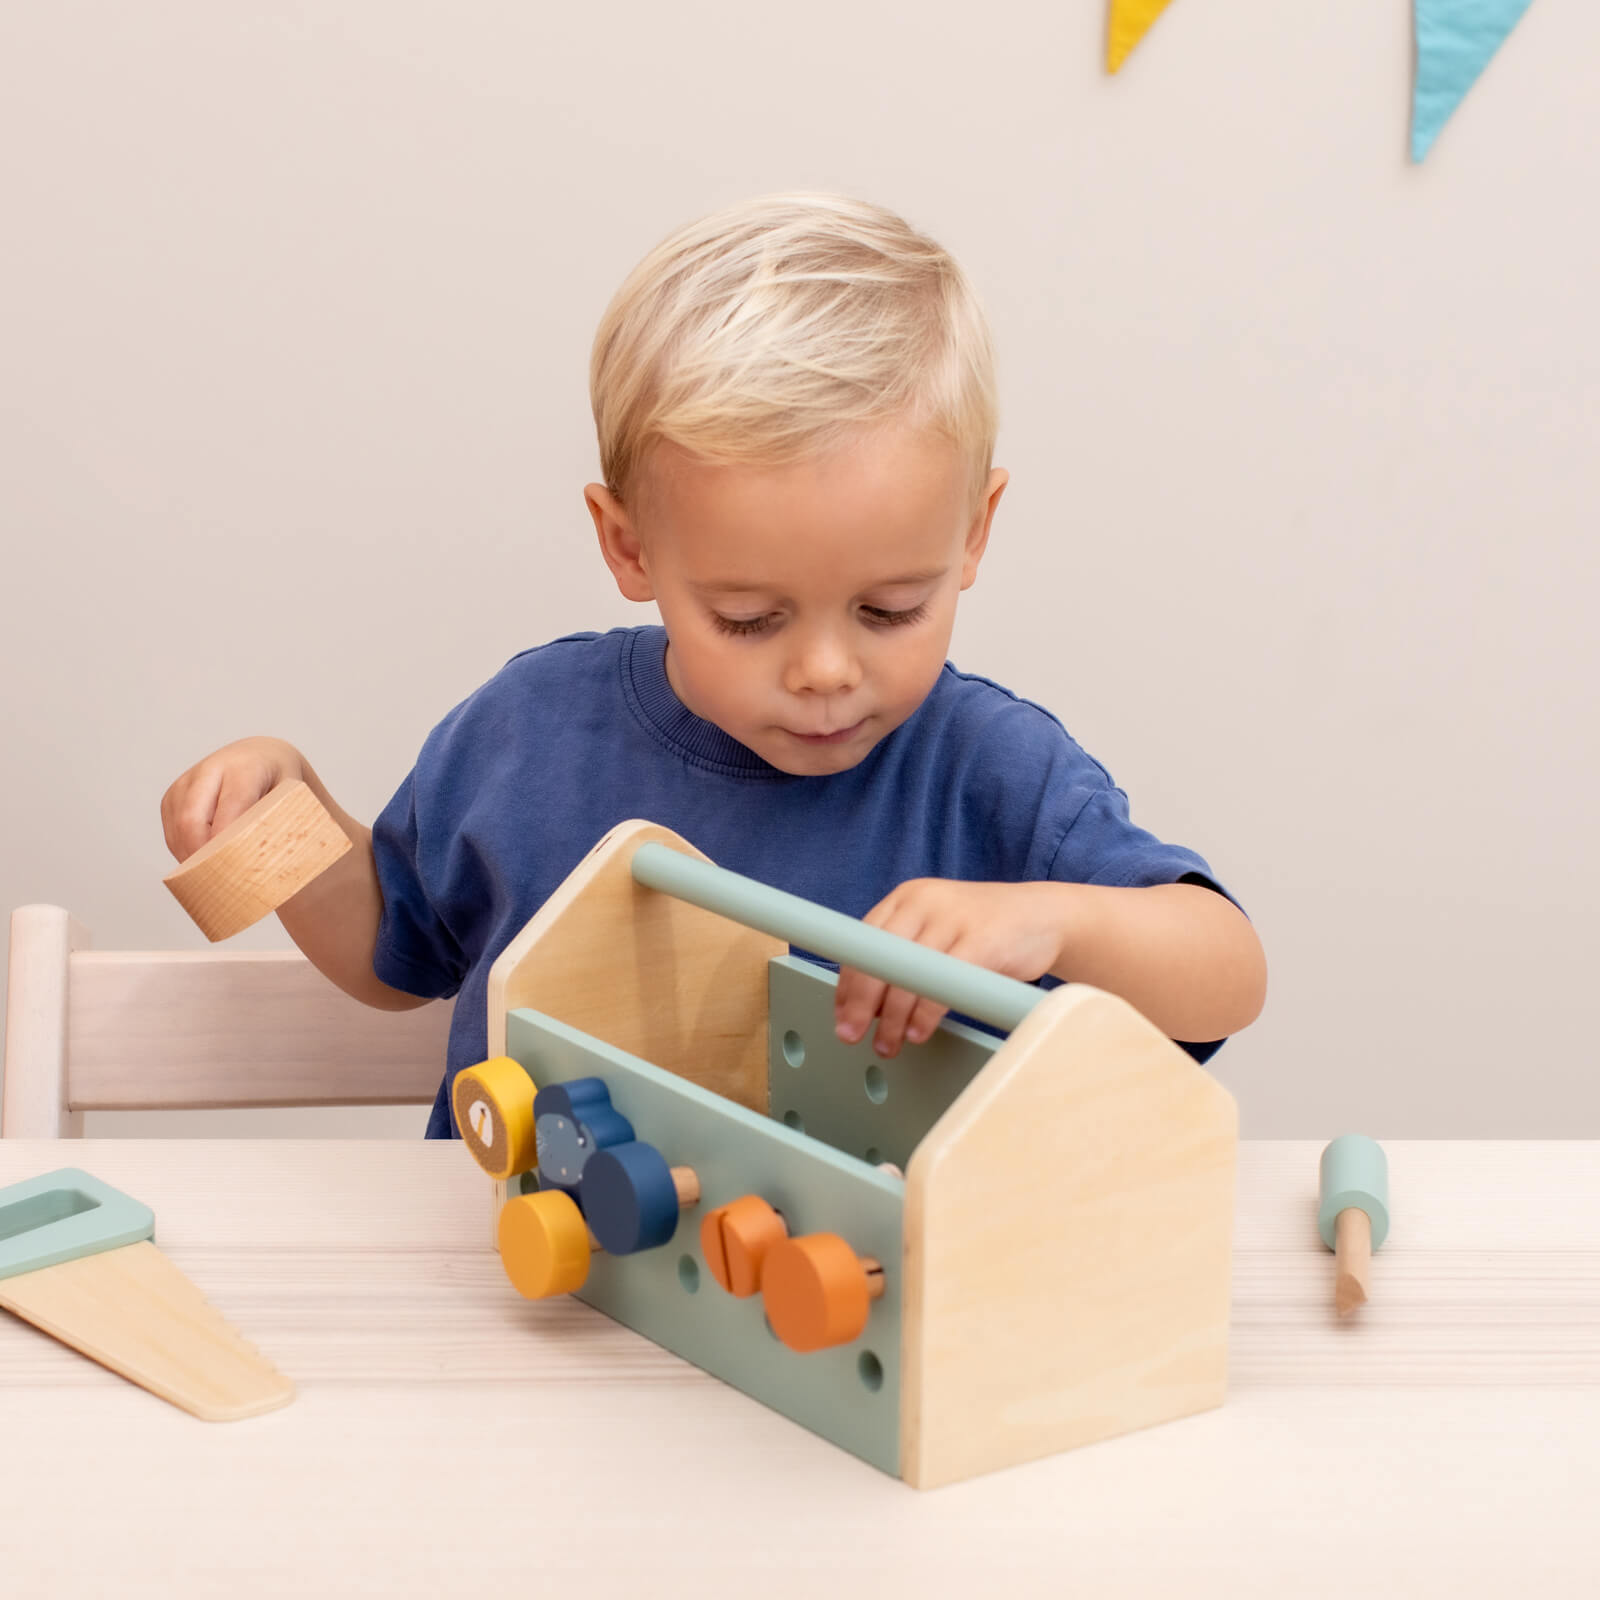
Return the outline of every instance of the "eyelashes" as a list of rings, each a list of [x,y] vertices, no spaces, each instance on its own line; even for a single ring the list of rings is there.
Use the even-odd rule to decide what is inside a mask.
[[[898,626],[918,622],[926,616],[929,608],[927,602],[923,602],[914,607],[906,610],[894,611],[870,607],[862,608],[876,626]]]
[[[886,628],[913,624],[924,619],[928,612],[928,604],[925,600],[914,608],[896,611],[873,607],[862,607],[862,614],[870,627]],[[716,629],[726,635],[748,637],[766,632],[776,625],[771,614],[749,619],[731,619],[712,611],[711,616]]]
[[[711,614],[714,625],[719,632],[731,636],[748,636],[762,633],[770,627],[770,619],[766,616],[746,620],[730,619],[714,612]]]

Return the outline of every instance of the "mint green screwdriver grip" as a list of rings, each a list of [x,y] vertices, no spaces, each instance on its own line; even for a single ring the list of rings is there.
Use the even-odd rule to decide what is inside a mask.
[[[1336,1249],[1337,1217],[1342,1210],[1356,1208],[1366,1211],[1371,1223],[1371,1247],[1374,1251],[1384,1243],[1390,1229],[1387,1157],[1381,1146],[1368,1136],[1352,1133],[1337,1137],[1324,1148],[1319,1162],[1319,1192],[1318,1225],[1322,1240],[1329,1249]]]
[[[955,958],[830,909],[655,842],[639,845],[630,862],[635,881],[927,998],[1006,1031],[1013,1029],[1046,995],[1046,991]]]

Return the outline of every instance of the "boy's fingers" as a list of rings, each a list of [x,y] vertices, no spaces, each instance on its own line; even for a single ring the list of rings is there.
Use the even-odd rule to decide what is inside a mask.
[[[176,831],[176,816],[173,798],[173,789],[169,788],[163,796],[160,805],[160,812],[164,841],[170,853],[176,857],[178,853],[178,843]]]
[[[921,1043],[931,1036],[946,1013],[947,1007],[924,997],[919,999],[907,1023],[906,1038],[913,1043]]]
[[[903,989],[890,988],[879,1009],[879,1019],[873,1047],[880,1056],[891,1057],[897,1054],[904,1038],[906,1024],[919,998]]]
[[[251,807],[264,794],[259,773],[253,771],[248,773],[229,771],[222,778],[208,832],[208,838],[229,825]]]
[[[194,780],[173,803],[171,821],[166,831],[169,849],[180,862],[198,850],[210,835],[212,817],[216,807],[222,779],[220,772],[198,774]]]
[[[862,1038],[876,1013],[887,986],[881,981],[857,970],[841,969],[835,1008],[836,1034],[844,1042],[853,1043]]]
[[[874,1047],[882,1056],[895,1056],[907,1035],[907,1026],[921,1007],[921,1031],[913,1040],[920,1043],[931,1032],[945,1008],[858,972],[842,973],[836,1004],[836,1032],[843,1041],[853,1043],[863,1038],[875,1013],[878,1018]],[[863,920],[871,925],[941,950],[949,937],[931,935],[924,908],[901,888],[872,908]]]

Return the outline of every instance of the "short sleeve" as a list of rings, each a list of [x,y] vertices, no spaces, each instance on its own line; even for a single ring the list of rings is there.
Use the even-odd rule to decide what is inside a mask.
[[[469,967],[462,951],[439,915],[427,888],[416,796],[416,773],[408,775],[372,827],[372,846],[383,905],[373,957],[373,971],[381,981],[405,992],[429,998],[447,998],[457,993]]]
[[[1131,822],[1127,797],[1122,790],[1109,783],[1091,790],[1061,839],[1048,873],[1050,879],[1115,887],[1149,887],[1179,882],[1195,884],[1216,891],[1238,907],[1238,901],[1217,879],[1205,859],[1186,847],[1168,843]],[[1174,1041],[1199,1064],[1210,1060],[1225,1041],[1178,1041]]]
[[[1201,856],[1186,847],[1166,842],[1131,821],[1127,795],[1109,783],[1091,790],[1060,839],[1046,876],[1054,880],[1117,887],[1146,887],[1181,882],[1198,882],[1237,903]]]

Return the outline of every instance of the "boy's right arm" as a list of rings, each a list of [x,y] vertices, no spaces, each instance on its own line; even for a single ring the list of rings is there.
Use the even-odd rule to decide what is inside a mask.
[[[272,738],[248,738],[223,747],[182,774],[162,797],[161,812],[167,846],[179,863],[278,785],[299,778],[308,785],[351,841],[353,848],[278,909],[279,920],[308,959],[339,988],[366,1004],[385,1010],[409,1010],[429,1002],[381,982],[373,971],[373,956],[383,905],[371,843],[371,831],[342,810],[295,747]]]

